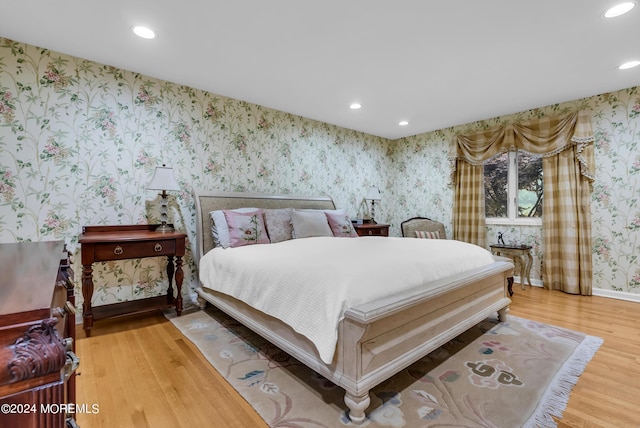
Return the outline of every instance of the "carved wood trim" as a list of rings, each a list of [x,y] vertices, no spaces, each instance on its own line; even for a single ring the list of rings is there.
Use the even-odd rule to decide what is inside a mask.
[[[49,318],[44,320],[39,324],[31,326],[23,336],[17,340],[11,347],[14,353],[14,357],[10,360],[8,365],[9,371],[11,377],[9,383],[13,383],[29,379],[38,377],[61,370],[64,366],[66,361],[66,350],[62,340],[58,334],[55,326],[59,320],[53,318]]]

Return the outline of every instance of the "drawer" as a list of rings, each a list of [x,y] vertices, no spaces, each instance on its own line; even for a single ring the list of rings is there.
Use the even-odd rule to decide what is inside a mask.
[[[372,228],[367,230],[363,230],[365,236],[386,236],[386,229],[380,228]]]
[[[358,227],[357,232],[359,236],[388,236],[388,228],[386,227],[372,227],[370,228],[359,228]]]
[[[115,260],[137,258],[157,256],[166,256],[175,254],[175,240],[156,240],[152,241],[133,242],[129,243],[126,242],[116,243],[95,244],[94,251],[94,261],[110,261]]]

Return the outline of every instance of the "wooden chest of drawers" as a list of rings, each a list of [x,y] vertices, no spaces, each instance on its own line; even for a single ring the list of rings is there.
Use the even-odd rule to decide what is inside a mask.
[[[62,241],[6,244],[0,244],[0,264],[3,270],[0,280],[0,404],[2,411],[0,415],[0,427],[34,427],[61,428],[75,424],[70,404],[75,403],[75,372],[80,360],[74,355],[75,321],[72,275]]]

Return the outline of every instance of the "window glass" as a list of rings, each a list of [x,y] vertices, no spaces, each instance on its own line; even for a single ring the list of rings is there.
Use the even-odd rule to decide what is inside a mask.
[[[535,155],[523,152],[517,152],[518,189],[517,194],[518,207],[517,208],[518,217],[542,217],[543,186],[542,157],[539,155]]]
[[[508,153],[504,153],[485,162],[484,167],[485,208],[486,217],[508,217],[508,173],[509,157]]]

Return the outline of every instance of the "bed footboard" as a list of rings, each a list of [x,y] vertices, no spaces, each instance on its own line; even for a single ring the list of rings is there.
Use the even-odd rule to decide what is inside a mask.
[[[348,310],[341,325],[342,347],[336,355],[338,362],[335,372],[341,372],[340,386],[346,389],[345,402],[350,410],[350,417],[354,423],[364,421],[364,412],[369,402],[368,394],[370,389],[472,327],[497,311],[500,321],[505,321],[510,300],[507,296],[507,276],[510,263],[498,262],[479,272],[468,273],[446,281],[432,293],[402,296],[392,301],[382,300]]]
[[[492,265],[443,280],[440,285],[428,293],[405,294],[377,301],[349,309],[339,326],[337,347],[332,364],[326,364],[321,360],[313,344],[281,321],[264,314],[229,296],[207,289],[199,288],[197,292],[201,299],[208,301],[346,391],[344,401],[350,411],[349,416],[354,423],[359,424],[366,420],[365,411],[370,405],[369,390],[377,385],[480,322],[497,311],[502,322],[506,319],[509,304],[507,276],[512,268],[511,263],[497,262]]]

